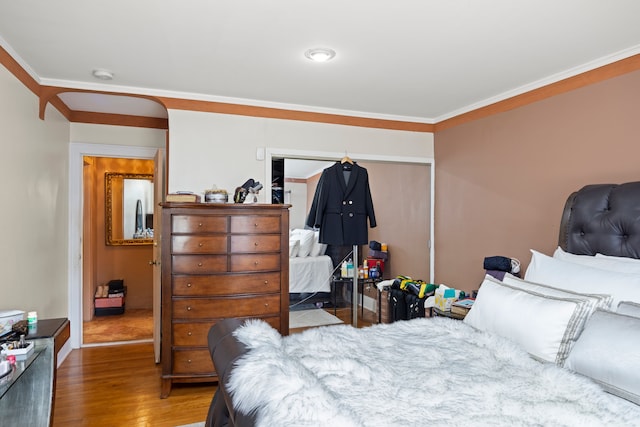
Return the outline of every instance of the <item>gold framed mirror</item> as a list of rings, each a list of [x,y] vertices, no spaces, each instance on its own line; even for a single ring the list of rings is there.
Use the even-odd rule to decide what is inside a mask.
[[[105,172],[105,235],[106,245],[149,245],[153,243],[153,232],[154,190],[152,174],[142,174]]]

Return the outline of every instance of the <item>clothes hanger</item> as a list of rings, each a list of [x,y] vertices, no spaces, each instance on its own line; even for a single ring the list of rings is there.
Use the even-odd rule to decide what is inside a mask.
[[[348,156],[346,151],[345,150],[345,155],[341,160],[341,164],[343,164],[347,163],[352,165],[353,163],[352,159]]]

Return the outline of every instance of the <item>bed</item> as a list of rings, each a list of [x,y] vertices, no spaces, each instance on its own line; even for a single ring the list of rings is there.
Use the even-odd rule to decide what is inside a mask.
[[[443,317],[416,319],[358,329],[343,325],[315,328],[285,337],[262,321],[229,319],[214,326],[209,332],[209,348],[220,379],[207,419],[206,426],[362,426],[545,425],[563,426],[640,425],[640,224],[640,182],[617,185],[590,185],[569,196],[562,215],[558,247],[551,256],[532,249],[532,258],[523,279],[507,276],[501,282],[487,275],[480,288],[475,304],[463,322]]]
[[[331,291],[330,283],[333,272],[333,266],[331,258],[326,255],[321,255],[317,256],[310,256],[302,258],[298,257],[293,257],[289,259],[289,293],[310,293],[323,292],[327,293]]]
[[[331,300],[331,281],[334,269],[332,259],[324,254],[327,246],[319,243],[319,233],[313,230],[299,229],[294,229],[290,231],[289,272],[290,309],[296,309],[303,308],[316,303],[323,303]]]

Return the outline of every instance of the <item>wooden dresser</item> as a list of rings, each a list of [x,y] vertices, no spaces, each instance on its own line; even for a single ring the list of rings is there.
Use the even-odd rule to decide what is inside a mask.
[[[207,334],[211,326],[221,319],[231,317],[264,319],[283,334],[288,334],[289,327],[288,304],[288,249],[289,205],[251,204],[208,204],[164,203],[163,207],[161,244],[162,258],[162,327],[161,350],[162,376],[161,398],[168,398],[173,382],[195,382],[218,381],[207,346]]]

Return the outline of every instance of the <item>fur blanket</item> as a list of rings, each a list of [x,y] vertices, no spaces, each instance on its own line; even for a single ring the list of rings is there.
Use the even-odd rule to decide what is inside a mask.
[[[253,321],[235,332],[236,337],[251,349],[233,369],[228,386],[238,409],[246,413],[257,411],[258,426],[381,426],[623,426],[640,425],[640,407],[606,393],[591,381],[552,364],[539,363],[514,344],[497,336],[479,332],[462,322],[445,318],[404,321],[358,329],[345,325],[322,327],[283,337],[263,321]]]

